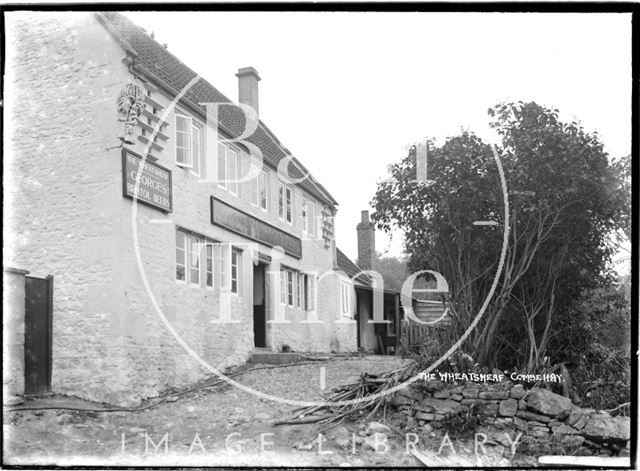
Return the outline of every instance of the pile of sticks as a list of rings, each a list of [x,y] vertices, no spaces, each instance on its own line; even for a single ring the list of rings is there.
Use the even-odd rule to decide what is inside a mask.
[[[382,407],[385,415],[388,402],[392,395],[383,395],[379,397],[372,398],[372,396],[382,393],[396,386],[414,374],[417,367],[414,363],[410,363],[396,370],[378,375],[363,373],[357,382],[333,389],[323,404],[313,405],[296,409],[292,418],[274,423],[274,425],[292,425],[317,423],[322,424],[333,424],[348,418],[360,417],[367,412],[367,419]],[[332,404],[340,401],[353,401],[348,404],[336,405]]]

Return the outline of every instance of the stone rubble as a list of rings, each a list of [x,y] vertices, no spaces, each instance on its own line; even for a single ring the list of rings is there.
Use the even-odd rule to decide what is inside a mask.
[[[424,428],[442,427],[444,421],[458,414],[476,415],[484,423],[515,434],[522,433],[526,436],[538,438],[557,438],[566,443],[578,446],[586,442],[600,448],[600,452],[606,454],[624,453],[628,449],[630,436],[630,417],[613,417],[605,412],[579,407],[573,404],[570,399],[543,388],[525,389],[522,385],[509,382],[495,383],[450,383],[427,381],[423,383],[413,384],[395,394],[389,402],[408,417],[408,421]]]

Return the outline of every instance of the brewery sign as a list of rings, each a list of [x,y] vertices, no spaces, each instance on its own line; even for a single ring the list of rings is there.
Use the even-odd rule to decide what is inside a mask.
[[[219,226],[245,237],[272,247],[281,246],[285,252],[293,257],[300,259],[302,256],[302,244],[300,239],[243,211],[239,210],[224,202],[211,196],[210,198],[211,206],[211,220],[212,224]]]
[[[123,196],[133,198],[135,193],[138,174],[141,168],[142,168],[136,195],[139,202],[157,208],[164,212],[172,212],[172,176],[171,171],[161,166],[147,158],[143,165],[143,158],[127,149],[123,149],[122,156],[123,184]]]

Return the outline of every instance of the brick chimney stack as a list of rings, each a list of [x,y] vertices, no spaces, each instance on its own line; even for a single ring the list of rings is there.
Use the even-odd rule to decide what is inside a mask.
[[[259,103],[258,82],[261,80],[256,69],[252,67],[245,67],[239,69],[236,75],[238,77],[239,95],[239,103],[250,105],[255,110],[257,115],[259,115]]]
[[[364,270],[369,270],[373,269],[373,263],[375,255],[375,236],[373,223],[370,220],[368,209],[361,212],[361,221],[357,226],[358,261],[358,266]]]

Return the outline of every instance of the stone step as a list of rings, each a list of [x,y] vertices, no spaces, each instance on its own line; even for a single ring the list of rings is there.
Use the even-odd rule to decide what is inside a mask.
[[[252,354],[249,360],[250,363],[257,364],[285,364],[298,362],[302,360],[301,354],[293,352],[282,353],[276,352],[272,352],[268,350],[256,349]]]

